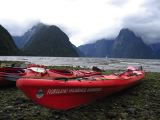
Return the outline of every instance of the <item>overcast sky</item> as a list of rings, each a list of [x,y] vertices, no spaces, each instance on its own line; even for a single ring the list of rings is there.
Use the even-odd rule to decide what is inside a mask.
[[[145,42],[150,43],[158,41],[160,42],[160,0],[0,0],[0,24],[4,26],[12,35],[21,35],[38,22],[42,22],[46,24],[59,26],[69,37],[71,42],[77,46],[86,43],[99,39],[104,38],[112,38],[116,36],[122,28],[129,28],[134,31],[137,35],[141,36],[145,41]]]

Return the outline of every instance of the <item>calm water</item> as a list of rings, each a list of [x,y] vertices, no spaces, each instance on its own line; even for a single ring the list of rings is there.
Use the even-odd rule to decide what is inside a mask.
[[[156,72],[160,72],[160,60],[144,59],[124,59],[106,58],[85,58],[67,57],[37,57],[15,56],[0,56],[0,60],[15,61],[24,61],[33,63],[38,64],[48,65],[65,66],[76,66],[87,67],[91,68],[92,66],[96,66],[102,69],[120,69],[124,69],[129,65],[138,66],[142,65],[145,71]]]

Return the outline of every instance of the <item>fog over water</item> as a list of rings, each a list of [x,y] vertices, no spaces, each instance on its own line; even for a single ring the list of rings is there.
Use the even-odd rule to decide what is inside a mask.
[[[131,65],[134,66],[138,67],[139,66],[143,66],[143,67],[145,71],[154,72],[160,72],[160,60],[150,59],[130,59],[106,58],[92,58],[74,57],[38,57],[14,56],[0,56],[0,60],[3,61],[22,61],[29,62],[42,65],[57,66],[79,66],[84,67],[91,68],[94,66],[96,66],[100,68],[105,70],[109,69],[116,70],[124,70],[126,67]]]

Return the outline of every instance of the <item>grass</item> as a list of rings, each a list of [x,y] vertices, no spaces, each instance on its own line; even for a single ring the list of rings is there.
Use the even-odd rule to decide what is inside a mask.
[[[25,66],[25,62],[17,61],[0,61],[0,67],[12,67],[10,66],[14,65],[14,67],[21,67]]]

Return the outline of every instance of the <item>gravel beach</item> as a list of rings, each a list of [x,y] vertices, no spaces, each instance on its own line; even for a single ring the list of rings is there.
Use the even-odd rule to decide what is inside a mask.
[[[148,72],[145,77],[140,84],[126,90],[120,92],[111,96],[109,96],[99,100],[97,100],[89,104],[85,105],[72,109],[64,111],[51,110],[38,105],[34,103],[30,100],[19,90],[15,87],[15,85],[7,87],[1,87],[0,90],[0,120],[160,120],[160,73],[154,73]]]

